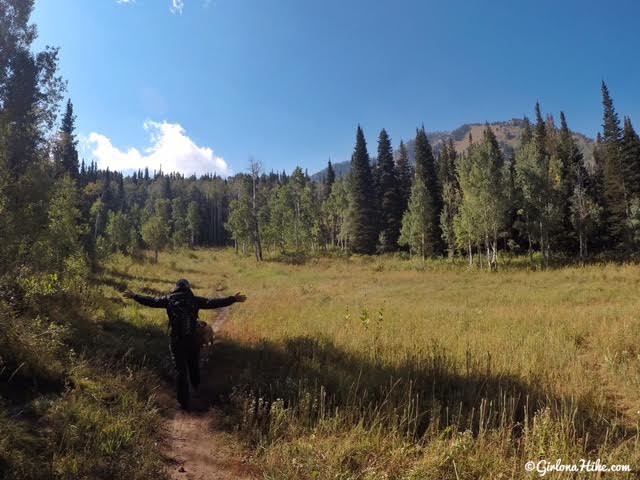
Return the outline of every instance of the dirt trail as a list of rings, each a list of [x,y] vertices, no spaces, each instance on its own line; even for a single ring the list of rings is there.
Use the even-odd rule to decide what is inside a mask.
[[[185,412],[177,408],[173,391],[163,393],[160,403],[166,408],[168,420],[166,425],[167,436],[163,451],[169,462],[168,473],[169,479],[186,480],[246,480],[258,478],[255,472],[248,464],[248,452],[243,451],[231,434],[224,432],[220,429],[220,413],[211,406],[210,400],[203,398],[195,403],[195,411]],[[211,326],[215,333],[221,330],[229,317],[229,308],[219,309],[218,316]],[[207,392],[207,382],[212,378],[214,366],[209,364],[202,368],[202,391]]]

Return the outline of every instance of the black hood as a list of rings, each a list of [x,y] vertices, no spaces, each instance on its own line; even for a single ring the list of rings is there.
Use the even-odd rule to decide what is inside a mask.
[[[191,289],[189,288],[179,287],[175,287],[171,292],[171,294],[177,294],[181,293],[186,295],[189,296],[193,296],[193,293]]]

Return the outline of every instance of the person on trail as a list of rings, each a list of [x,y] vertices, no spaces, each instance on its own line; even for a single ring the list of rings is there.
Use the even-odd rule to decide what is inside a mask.
[[[123,297],[134,300],[142,305],[155,308],[165,308],[169,317],[170,335],[170,348],[176,372],[177,399],[183,409],[189,409],[189,378],[193,387],[197,392],[200,382],[199,357],[199,345],[197,334],[198,313],[200,309],[212,309],[225,307],[237,302],[242,302],[246,301],[246,296],[240,293],[225,298],[211,299],[195,296],[191,289],[190,283],[185,279],[181,279],[176,282],[176,286],[168,295],[153,297],[136,294],[130,290],[123,291]]]

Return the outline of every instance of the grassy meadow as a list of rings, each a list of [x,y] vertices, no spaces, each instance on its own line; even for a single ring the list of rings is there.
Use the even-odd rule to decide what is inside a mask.
[[[638,423],[640,419],[640,267],[635,265],[602,265],[533,272],[518,264],[493,274],[443,262],[422,264],[390,257],[317,258],[301,264],[238,257],[230,250],[199,250],[194,252],[161,254],[158,265],[115,256],[102,271],[102,294],[118,305],[118,315],[134,332],[129,341],[130,355],[151,358],[162,376],[169,373],[168,357],[157,342],[166,327],[165,312],[120,301],[118,292],[126,287],[150,294],[167,292],[177,278],[188,277],[198,295],[217,296],[242,291],[250,297],[246,303],[232,306],[231,317],[213,354],[216,375],[210,396],[225,413],[225,424],[255,451],[254,460],[268,478],[423,479],[537,478],[523,469],[526,460],[549,459],[573,463],[582,458],[639,467]],[[212,321],[216,312],[201,312],[201,318]]]

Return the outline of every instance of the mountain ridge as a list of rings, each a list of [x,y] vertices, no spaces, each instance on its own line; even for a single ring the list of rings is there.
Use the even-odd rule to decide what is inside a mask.
[[[459,153],[467,149],[469,144],[469,132],[475,140],[480,138],[487,123],[466,123],[451,131],[441,131],[427,132],[427,136],[434,152],[437,155],[445,142],[449,142],[450,137],[454,142],[454,146]],[[507,159],[513,155],[520,142],[520,138],[524,123],[522,119],[513,119],[488,123],[494,132],[501,148]],[[593,163],[593,139],[579,132],[571,131],[589,166]],[[344,176],[350,171],[350,159],[332,164],[337,178]],[[415,164],[414,145],[414,139],[405,142],[411,165]],[[311,175],[313,181],[323,181],[326,176],[327,167]],[[393,153],[396,159],[399,152],[396,148]],[[375,164],[375,156],[371,155],[372,164]]]

